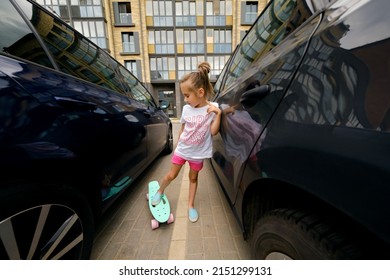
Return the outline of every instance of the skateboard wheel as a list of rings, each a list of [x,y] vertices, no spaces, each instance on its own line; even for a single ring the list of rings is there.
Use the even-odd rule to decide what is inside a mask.
[[[151,221],[151,226],[153,230],[158,228],[159,226],[159,222],[157,220],[153,219]]]
[[[171,213],[167,222],[169,224],[174,222],[174,217],[172,213]]]

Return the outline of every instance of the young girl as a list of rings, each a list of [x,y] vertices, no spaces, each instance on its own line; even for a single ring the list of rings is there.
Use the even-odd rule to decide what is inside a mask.
[[[196,222],[199,216],[197,211],[194,207],[195,196],[198,184],[198,174],[203,166],[203,160],[212,157],[212,137],[219,132],[221,116],[221,111],[218,107],[218,104],[209,102],[208,99],[213,93],[213,88],[209,80],[208,74],[210,70],[210,64],[207,62],[203,62],[198,66],[198,70],[187,74],[180,80],[180,90],[184,97],[184,101],[188,104],[183,107],[182,115],[180,120],[181,124],[178,143],[171,161],[172,163],[170,171],[166,174],[160,182],[160,188],[152,198],[152,204],[157,205],[161,200],[161,196],[166,188],[177,176],[185,162],[188,161],[190,167],[189,176],[190,185],[189,186],[189,199],[188,203],[189,213],[189,218],[191,222]]]

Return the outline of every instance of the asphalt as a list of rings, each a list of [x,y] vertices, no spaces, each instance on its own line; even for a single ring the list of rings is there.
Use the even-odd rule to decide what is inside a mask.
[[[161,224],[159,228],[154,230],[151,227],[151,216],[146,198],[148,181],[159,180],[170,168],[170,155],[167,156],[160,156],[120,198],[103,217],[98,226],[91,257],[92,260],[125,260],[129,259],[142,260],[243,260],[250,259],[249,244],[243,239],[241,231],[226,198],[211,169],[210,163],[206,161],[203,169],[199,174],[199,182],[196,196],[195,205],[199,213],[199,220],[195,223],[189,222],[187,205],[188,201],[188,163],[184,166],[178,176],[166,190],[166,194],[169,199],[175,219],[173,224]],[[174,125],[174,137],[176,136],[179,125],[175,120]]]

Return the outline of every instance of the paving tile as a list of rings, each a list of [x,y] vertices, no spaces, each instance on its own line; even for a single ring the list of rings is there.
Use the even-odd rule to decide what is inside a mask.
[[[236,249],[233,238],[231,234],[229,226],[227,224],[225,225],[219,225],[217,229],[217,236],[220,247],[221,252],[228,252],[235,251]]]
[[[213,214],[215,221],[216,226],[223,225],[227,225],[228,223],[227,217],[224,210],[222,206],[213,206],[212,209]]]
[[[214,217],[211,215],[202,215],[202,217],[200,220],[202,227],[202,231],[203,237],[216,237],[216,231]]]
[[[201,227],[199,226],[193,226],[188,230],[187,237],[187,241],[186,245],[187,249],[187,254],[195,254],[202,253],[204,249],[203,246],[203,240],[201,237]]]
[[[222,259],[222,257],[221,253],[219,249],[217,238],[204,238],[204,258],[208,260],[212,260],[213,259],[217,260],[218,259]]]
[[[121,245],[118,252],[118,253],[115,258],[117,260],[123,260],[130,259],[134,259],[135,256],[138,249],[138,244],[136,243],[125,243]]]

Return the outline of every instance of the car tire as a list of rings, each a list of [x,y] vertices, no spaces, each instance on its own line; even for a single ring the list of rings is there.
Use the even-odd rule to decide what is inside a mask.
[[[79,192],[69,187],[65,186],[52,185],[48,186],[32,186],[19,184],[2,189],[0,197],[0,259],[88,259],[92,248],[94,224],[92,212],[88,202]]]
[[[307,212],[290,209],[278,209],[269,212],[258,221],[253,232],[252,242],[252,259],[286,259],[309,260],[332,259],[359,259],[361,255],[360,250],[348,240],[345,235],[337,231],[320,218],[313,214]]]

